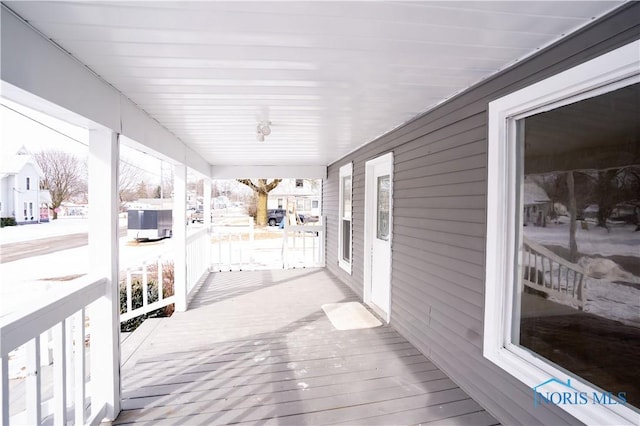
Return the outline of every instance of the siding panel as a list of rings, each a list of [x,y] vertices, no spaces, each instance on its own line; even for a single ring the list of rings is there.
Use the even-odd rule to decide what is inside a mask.
[[[362,297],[363,280],[364,200],[365,162],[390,151],[394,151],[394,200],[391,323],[401,334],[438,365],[477,401],[504,424],[574,424],[576,420],[555,406],[533,407],[530,389],[482,357],[486,200],[487,108],[490,101],[586,61],[640,37],[640,3],[632,2],[617,11],[508,69],[484,81],[329,166],[324,193],[324,210],[327,215],[327,267]],[[338,168],[352,160],[354,164],[353,209],[353,265],[351,276],[337,266],[337,234]]]

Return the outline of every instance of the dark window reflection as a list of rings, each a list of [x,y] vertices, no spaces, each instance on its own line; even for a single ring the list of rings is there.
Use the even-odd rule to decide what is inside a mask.
[[[521,220],[522,232],[517,313],[514,341],[606,391],[626,392],[628,403],[640,408],[640,84],[634,85],[520,120],[519,124],[524,140],[520,141],[523,175],[521,183]]]

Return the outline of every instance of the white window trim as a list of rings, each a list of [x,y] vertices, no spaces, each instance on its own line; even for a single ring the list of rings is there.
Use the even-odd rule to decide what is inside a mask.
[[[339,168],[339,202],[338,235],[338,265],[349,274],[352,274],[353,250],[353,191],[353,163],[351,162]],[[343,232],[344,232],[342,223],[343,213],[343,199],[344,195],[342,182],[343,178],[349,176],[351,177],[351,220],[350,233],[349,256],[350,262],[345,261],[342,256]]]
[[[597,389],[525,350],[511,342],[514,288],[512,281],[515,273],[516,238],[520,230],[516,228],[517,211],[516,188],[517,177],[515,144],[509,142],[515,141],[515,121],[525,117],[640,82],[640,39],[573,68],[489,103],[487,221],[484,332],[483,356],[528,386],[533,387],[553,377],[563,381],[571,378],[573,387],[590,395]],[[567,412],[586,424],[640,424],[640,414],[626,406],[589,404],[585,405],[559,405]],[[550,384],[549,391],[563,391],[559,384]],[[617,393],[625,389],[609,389]]]

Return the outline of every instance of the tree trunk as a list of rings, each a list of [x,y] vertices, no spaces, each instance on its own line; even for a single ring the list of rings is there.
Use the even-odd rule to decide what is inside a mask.
[[[575,194],[575,188],[573,172],[569,171],[567,175],[567,183],[569,199],[569,210],[570,218],[569,239],[570,237],[569,245],[570,261],[573,263],[577,263],[578,251],[576,239],[576,232],[577,224],[576,220],[577,212]]]
[[[58,216],[58,214],[57,209],[52,209],[53,215],[52,221],[53,220],[57,220]]]
[[[256,205],[256,224],[259,226],[265,226],[267,223],[267,205],[268,193],[263,192],[259,191],[256,191],[257,204]]]

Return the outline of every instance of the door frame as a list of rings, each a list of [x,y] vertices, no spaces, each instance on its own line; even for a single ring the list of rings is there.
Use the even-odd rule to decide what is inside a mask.
[[[391,317],[391,306],[392,270],[393,224],[393,206],[394,156],[392,151],[365,162],[365,197],[364,220],[364,276],[363,301],[388,323],[390,323]],[[375,202],[376,179],[374,178],[373,171],[375,166],[388,163],[390,168],[390,189],[389,193],[390,199],[389,212],[390,210],[389,231],[390,259],[389,280],[389,305],[385,307],[379,307],[371,302],[371,269],[372,267],[371,256],[373,241],[375,234],[374,224],[376,223],[375,213],[376,209]],[[386,312],[382,309],[386,308]]]

